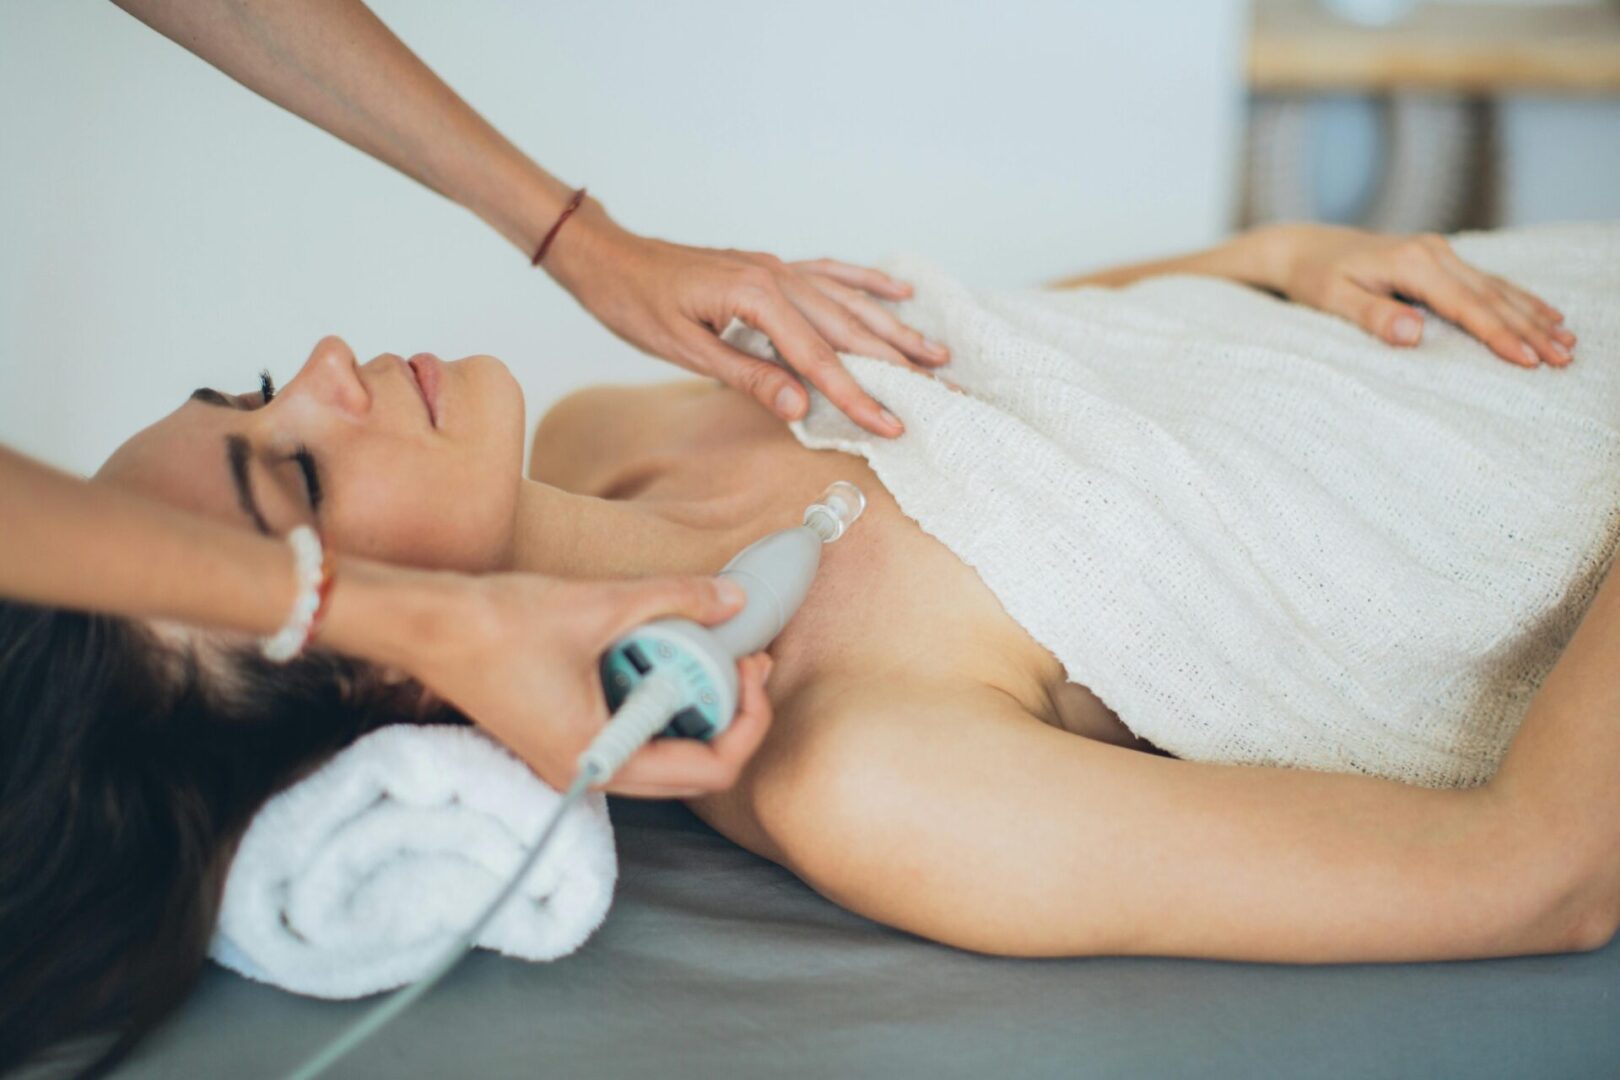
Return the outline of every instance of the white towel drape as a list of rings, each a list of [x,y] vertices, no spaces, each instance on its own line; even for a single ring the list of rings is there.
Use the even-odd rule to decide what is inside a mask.
[[[849,356],[849,370],[908,425],[897,441],[870,438],[818,395],[795,431],[805,445],[864,455],[905,511],[979,573],[1010,614],[1140,735],[1185,759],[1365,772],[1429,786],[1468,786],[1492,776],[1531,698],[1574,630],[1620,539],[1620,224],[1561,227],[1456,237],[1461,257],[1525,286],[1562,310],[1579,341],[1570,367],[1514,367],[1435,315],[1418,349],[1390,348],[1346,321],[1223,281],[1187,276],[1156,278],[1122,290],[975,292],[916,259],[888,267],[917,286],[899,316],[953,350],[943,374],[966,392],[897,366]],[[760,350],[759,336],[731,330],[736,344]]]

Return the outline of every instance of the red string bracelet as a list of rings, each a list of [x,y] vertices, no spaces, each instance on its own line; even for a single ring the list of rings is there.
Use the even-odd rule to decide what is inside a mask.
[[[531,266],[538,267],[545,256],[554,239],[565,222],[581,205],[586,195],[586,189],[582,187],[575,192],[539,245],[531,261]]]

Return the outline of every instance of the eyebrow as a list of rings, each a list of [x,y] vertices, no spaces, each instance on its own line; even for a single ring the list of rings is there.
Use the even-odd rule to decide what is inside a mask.
[[[190,395],[189,400],[201,402],[212,405],[229,408],[240,408],[240,406],[215,389],[205,387],[194,390]]]
[[[272,531],[254,499],[248,466],[251,455],[251,446],[242,435],[225,435],[226,457],[240,507],[251,519],[259,531],[267,535],[273,535]]]

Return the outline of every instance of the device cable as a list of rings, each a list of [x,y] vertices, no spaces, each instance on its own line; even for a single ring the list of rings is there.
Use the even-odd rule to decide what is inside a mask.
[[[550,842],[567,812],[583,797],[592,785],[609,781],[634,752],[662,729],[671,714],[682,706],[682,686],[674,676],[657,671],[634,690],[579,759],[576,778],[550,816],[525,858],[475,921],[465,929],[426,973],[413,983],[394,992],[286,1076],[288,1080],[314,1080],[396,1018],[425,994],[475,946],[478,937],[501,911],[526,878]]]

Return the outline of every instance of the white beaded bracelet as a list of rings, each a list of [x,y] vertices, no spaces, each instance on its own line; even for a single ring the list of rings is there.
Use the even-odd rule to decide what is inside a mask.
[[[286,663],[301,653],[314,632],[329,589],[330,571],[319,534],[309,525],[300,525],[291,530],[285,538],[294,551],[298,591],[286,621],[274,635],[261,639],[260,647],[264,658],[276,663]]]

